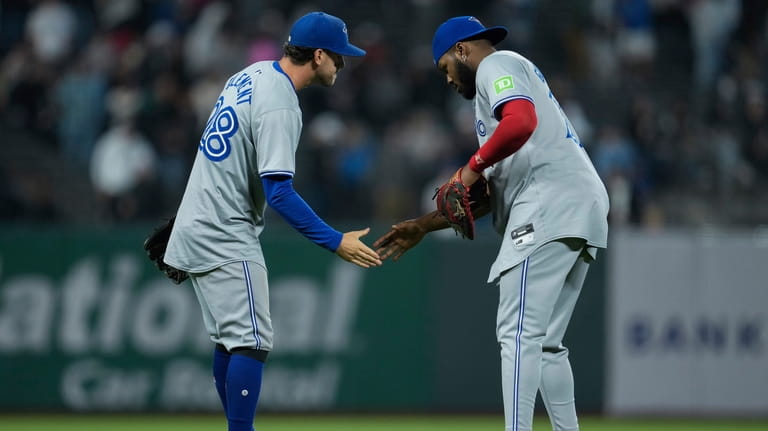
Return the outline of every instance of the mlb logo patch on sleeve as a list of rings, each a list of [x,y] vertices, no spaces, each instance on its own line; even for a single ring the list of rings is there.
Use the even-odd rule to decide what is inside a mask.
[[[514,88],[514,83],[513,78],[510,74],[506,76],[503,76],[495,80],[493,83],[496,94],[500,94],[503,91]]]

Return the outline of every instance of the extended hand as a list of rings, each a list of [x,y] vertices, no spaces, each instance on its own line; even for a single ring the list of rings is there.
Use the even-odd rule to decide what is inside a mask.
[[[372,266],[379,266],[383,263],[376,252],[375,252],[361,241],[359,238],[369,233],[370,227],[366,229],[344,233],[340,244],[336,252],[341,258],[347,261],[358,265],[364,268],[368,268]]]
[[[427,232],[416,220],[407,220],[393,225],[390,231],[375,241],[373,245],[382,260],[392,257],[393,261],[397,261],[406,251],[417,245]]]

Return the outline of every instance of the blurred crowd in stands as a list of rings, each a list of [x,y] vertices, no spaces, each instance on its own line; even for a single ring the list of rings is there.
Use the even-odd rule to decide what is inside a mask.
[[[254,61],[279,58],[292,21],[310,10],[322,10],[345,19],[352,41],[368,51],[366,58],[349,59],[334,88],[309,88],[298,92],[305,118],[295,181],[298,192],[326,219],[388,223],[420,214],[431,205],[432,189],[466,161],[477,145],[471,104],[452,92],[432,63],[430,47],[433,31],[443,20],[456,15],[474,15],[487,25],[506,25],[511,35],[498,47],[519,51],[538,64],[581,137],[611,195],[611,223],[646,227],[712,225],[756,225],[768,223],[768,124],[766,110],[768,59],[767,0],[754,0],[333,0],[309,2],[268,0],[3,0],[0,4],[0,137],[4,154],[0,161],[0,220],[26,222],[109,223],[157,220],[174,212],[183,191],[204,123],[228,76]]]

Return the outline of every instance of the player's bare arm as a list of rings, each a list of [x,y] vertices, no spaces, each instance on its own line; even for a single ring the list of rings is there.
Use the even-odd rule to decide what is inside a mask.
[[[336,252],[341,258],[364,268],[369,268],[373,266],[380,266],[382,262],[378,254],[359,239],[370,232],[370,227],[362,230],[348,232],[343,234],[341,242]]]
[[[427,233],[449,227],[449,222],[436,211],[434,211],[418,218],[406,220],[393,225],[389,231],[374,242],[373,245],[381,259],[384,260],[391,257],[393,261],[397,261],[406,251],[416,246]]]
[[[470,187],[480,178],[482,174],[471,169],[470,163],[469,162],[460,170],[460,174],[461,180],[466,186]]]

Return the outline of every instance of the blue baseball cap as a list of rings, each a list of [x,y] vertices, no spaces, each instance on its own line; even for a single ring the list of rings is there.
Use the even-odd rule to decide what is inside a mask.
[[[349,43],[348,33],[346,25],[340,18],[321,12],[311,12],[298,19],[291,29],[288,40],[288,44],[300,47],[316,48],[325,49],[344,56],[350,56],[357,57],[365,55],[365,51]]]
[[[507,36],[508,32],[507,28],[500,26],[490,27],[486,28],[478,19],[472,16],[458,16],[450,19],[441,24],[436,31],[433,39],[432,46],[434,61],[436,65],[440,58],[454,45],[458,42],[473,39],[487,39],[494,45],[500,42]]]

